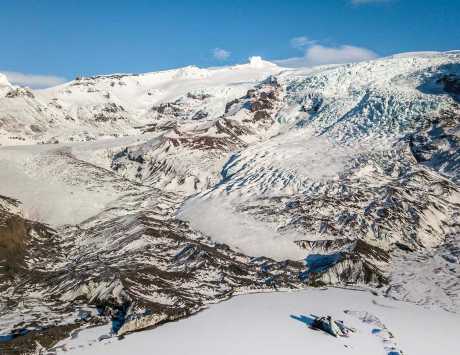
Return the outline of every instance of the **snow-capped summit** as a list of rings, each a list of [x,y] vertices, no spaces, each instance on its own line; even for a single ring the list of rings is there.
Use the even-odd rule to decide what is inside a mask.
[[[200,67],[194,66],[188,66],[183,68],[177,69],[175,75],[172,77],[175,79],[199,79],[208,77],[210,74],[208,70],[199,68]]]
[[[259,56],[253,56],[249,58],[249,65],[256,68],[259,67],[268,66],[272,66],[276,65],[270,62],[266,61],[265,61]]]

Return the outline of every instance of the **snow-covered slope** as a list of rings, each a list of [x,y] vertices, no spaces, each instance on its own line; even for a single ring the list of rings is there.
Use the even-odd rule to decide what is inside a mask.
[[[373,296],[368,293],[335,289],[311,289],[305,291],[250,295],[241,297],[213,306],[208,310],[181,322],[168,324],[160,328],[136,334],[120,341],[113,338],[100,341],[96,340],[108,332],[107,327],[98,327],[85,330],[71,338],[62,341],[55,349],[58,354],[71,354],[100,355],[109,354],[120,355],[132,352],[142,355],[151,353],[153,346],[155,351],[165,355],[175,355],[189,353],[205,355],[218,353],[223,355],[246,354],[315,353],[331,355],[367,355],[406,354],[429,355],[440,353],[445,354],[456,354],[458,350],[455,334],[460,330],[460,316],[441,311],[432,311],[403,302],[398,302]],[[340,319],[357,330],[350,338],[335,338],[325,333],[309,329],[312,319],[311,314],[329,314],[336,319]],[[182,341],[176,341],[179,334]]]
[[[9,248],[21,246],[19,258],[0,287],[0,336],[14,339],[0,346],[34,349],[36,339],[47,348],[76,328],[113,321],[113,329],[122,334],[193,314],[207,305],[238,293],[328,285],[350,286],[371,289],[376,294],[459,312],[459,292],[457,284],[460,199],[459,127],[460,119],[460,52],[406,54],[359,63],[290,70],[256,58],[244,65],[205,69],[193,67],[137,75],[121,74],[81,78],[54,88],[34,91],[12,86],[0,75],[0,196],[0,206],[29,228],[5,248],[0,244],[0,255],[10,255]]]
[[[140,74],[119,74],[78,78],[68,83],[48,89],[33,91],[21,89],[0,95],[0,114],[2,139],[0,143],[5,145],[44,142],[63,142],[93,140],[103,136],[120,136],[137,134],[145,126],[160,121],[165,110],[172,114],[177,106],[183,107],[187,111],[181,115],[180,119],[193,119],[199,111],[204,115],[217,116],[223,113],[226,103],[236,97],[240,96],[257,82],[272,74],[277,73],[282,69],[273,64],[255,57],[247,64],[224,68],[204,69],[193,66],[154,73]],[[1,80],[0,86],[8,85],[6,81]],[[165,119],[180,118],[163,115]]]

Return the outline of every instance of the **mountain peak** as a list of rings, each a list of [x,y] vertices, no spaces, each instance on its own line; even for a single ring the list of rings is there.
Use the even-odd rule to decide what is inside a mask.
[[[277,66],[277,65],[271,62],[264,60],[263,60],[261,56],[253,56],[249,57],[249,65],[252,67],[259,68],[265,66]]]

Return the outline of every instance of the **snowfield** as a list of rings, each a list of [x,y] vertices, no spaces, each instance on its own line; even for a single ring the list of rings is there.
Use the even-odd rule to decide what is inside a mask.
[[[386,355],[390,354],[429,355],[437,354],[452,355],[458,354],[457,335],[460,331],[460,316],[439,310],[431,310],[408,303],[394,301],[386,298],[374,296],[364,291],[355,291],[331,288],[326,290],[320,289],[310,289],[302,291],[246,295],[212,306],[196,315],[183,321],[167,324],[155,329],[133,334],[120,340],[116,338],[97,340],[108,333],[108,327],[98,327],[84,330],[63,341],[54,348],[57,354],[112,355],[124,355],[133,353],[141,355],[156,353],[164,355],[197,354],[202,355],[220,354],[224,355],[245,354],[277,355],[282,354],[310,353],[330,355]],[[348,325],[358,330],[348,338],[335,338],[323,332],[310,329],[307,324],[311,321],[311,313],[315,315],[330,315],[334,318],[342,320]]]
[[[111,138],[95,142],[53,145],[36,145],[0,147],[0,195],[11,197],[22,201],[24,213],[26,218],[56,226],[79,223],[103,210],[108,204],[130,190],[137,190],[141,188],[138,184],[122,179],[110,171],[110,163],[113,150],[135,143],[144,142],[147,137],[133,137]]]
[[[186,202],[178,212],[178,218],[189,222],[193,228],[199,230],[212,237],[214,241],[225,243],[242,252],[247,255],[258,256],[267,256],[279,261],[289,259],[296,260],[300,260],[305,256],[305,252],[292,242],[303,237],[299,234],[287,235],[282,235],[277,231],[275,226],[260,222],[248,215],[234,211],[234,207],[228,202],[210,199],[191,199]]]

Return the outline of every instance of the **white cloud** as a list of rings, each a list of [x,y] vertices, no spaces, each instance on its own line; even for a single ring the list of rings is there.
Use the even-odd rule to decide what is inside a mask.
[[[229,58],[231,54],[231,52],[227,50],[220,48],[215,48],[213,51],[213,55],[215,59],[220,60],[225,60]]]
[[[7,77],[9,82],[16,85],[22,86],[26,86],[32,88],[44,88],[53,86],[61,84],[67,81],[67,79],[63,77],[56,76],[50,75],[43,75],[27,74],[18,72],[8,71],[0,71]]]
[[[303,49],[306,47],[315,43],[315,41],[310,40],[308,37],[304,36],[298,36],[300,37],[295,37],[290,40],[290,43],[291,47],[298,49]]]
[[[338,47],[328,47],[320,45],[314,45],[306,50],[305,56],[307,60],[311,65],[332,64],[338,64],[343,63],[356,62],[373,59],[377,57],[377,54],[370,50],[365,48],[346,45]]]
[[[377,57],[376,53],[368,49],[349,45],[345,45],[337,47],[329,47],[317,44],[316,45],[312,45],[307,48],[303,57],[296,57],[274,61],[279,65],[287,67],[308,67],[326,64],[338,64],[363,61],[373,59]]]

